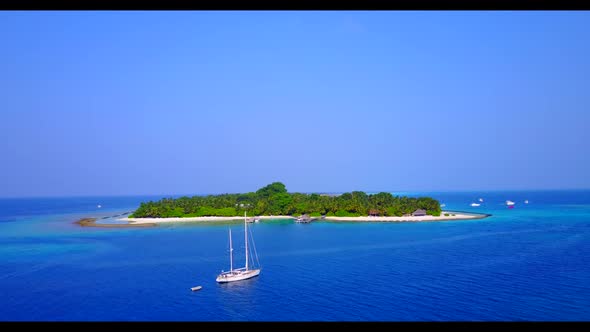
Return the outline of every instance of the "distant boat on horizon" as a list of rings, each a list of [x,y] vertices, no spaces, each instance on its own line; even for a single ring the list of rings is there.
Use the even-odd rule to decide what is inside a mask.
[[[233,268],[233,252],[231,232],[231,228],[229,229],[230,263],[230,271],[225,272],[223,271],[217,276],[216,281],[219,283],[225,283],[249,279],[258,276],[262,270],[260,268],[254,269],[250,269],[249,264],[248,237],[248,219],[245,211],[244,218],[245,240],[245,267],[240,268],[236,269]],[[254,244],[254,250],[256,255],[256,259],[258,259]]]
[[[525,200],[524,203],[527,204],[530,202],[527,200]]]
[[[478,207],[482,204],[476,203],[471,203],[471,206],[474,207]]]
[[[483,202],[483,199],[481,198],[479,198],[479,202]]]
[[[97,205],[97,208],[101,208],[102,207],[99,203],[99,205]]]
[[[511,206],[515,205],[515,202],[508,200],[506,201],[506,205]]]

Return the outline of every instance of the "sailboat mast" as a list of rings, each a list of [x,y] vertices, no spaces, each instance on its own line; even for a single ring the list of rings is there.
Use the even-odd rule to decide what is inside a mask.
[[[233,271],[233,253],[232,242],[231,231],[231,227],[229,230],[229,234],[230,252],[230,272]]]
[[[245,269],[247,272],[248,268],[248,237],[247,224],[246,211],[245,213],[245,217],[244,221],[245,229],[245,259],[246,257],[245,264]]]

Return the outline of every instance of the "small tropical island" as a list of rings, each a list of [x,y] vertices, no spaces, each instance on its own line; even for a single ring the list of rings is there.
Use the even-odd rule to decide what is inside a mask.
[[[425,210],[425,215],[440,216],[441,210],[439,202],[431,197],[412,198],[403,196],[394,196],[390,193],[382,192],[377,194],[369,195],[361,191],[355,191],[338,195],[322,194],[288,193],[284,184],[280,182],[274,182],[254,192],[239,194],[229,194],[173,198],[165,198],[156,202],[142,202],[139,207],[129,218],[176,218],[216,216],[225,217],[243,216],[246,211],[249,216],[298,216],[304,214],[311,216],[342,217],[379,216],[401,216],[413,213],[419,209]]]
[[[274,182],[254,192],[238,194],[228,194],[172,198],[164,198],[158,201],[142,202],[138,208],[126,218],[119,219],[133,225],[147,223],[151,224],[165,222],[233,220],[242,220],[245,214],[263,219],[297,218],[302,215],[336,221],[344,220],[355,221],[424,221],[485,218],[487,215],[470,214],[441,211],[440,202],[430,197],[419,197],[395,196],[390,193],[382,192],[375,194],[367,194],[361,191],[354,191],[341,194],[289,193],[282,182]]]

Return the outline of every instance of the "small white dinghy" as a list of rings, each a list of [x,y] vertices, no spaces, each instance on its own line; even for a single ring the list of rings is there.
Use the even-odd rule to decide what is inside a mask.
[[[197,287],[192,287],[191,290],[193,291],[197,291],[203,288],[201,287],[203,286],[195,286]]]

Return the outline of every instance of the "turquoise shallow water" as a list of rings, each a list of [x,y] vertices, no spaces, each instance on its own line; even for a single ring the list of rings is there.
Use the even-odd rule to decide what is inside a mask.
[[[87,215],[99,217],[130,211],[148,197],[0,199],[0,321],[66,320],[119,321],[153,320],[224,321],[461,321],[520,320],[535,321],[590,320],[590,191],[499,192],[427,193],[443,202],[449,210],[492,213],[492,218],[464,221],[388,223],[320,222],[305,224],[276,220],[253,224],[252,229],[263,269],[259,277],[241,283],[220,285],[215,282],[216,274],[229,267],[227,229],[232,226],[237,264],[243,264],[243,224],[170,225],[143,229],[114,229],[80,228],[71,222]],[[468,205],[482,196],[484,203],[477,209]],[[514,209],[508,209],[503,203],[507,198],[517,203]],[[199,293],[189,291],[196,284],[204,287]]]

